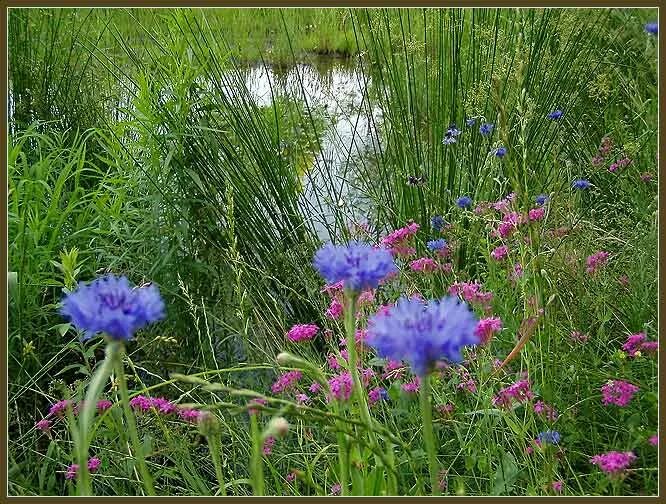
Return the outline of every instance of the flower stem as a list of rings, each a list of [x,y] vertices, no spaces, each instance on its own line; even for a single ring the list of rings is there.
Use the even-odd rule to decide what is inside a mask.
[[[436,455],[436,448],[433,430],[432,417],[430,398],[431,393],[430,386],[430,379],[429,375],[421,376],[420,391],[420,403],[423,422],[423,431],[425,447],[428,457],[431,485],[431,491],[433,496],[439,495],[438,470]]]
[[[207,439],[211,456],[212,461],[214,466],[219,487],[219,491],[223,496],[227,496],[226,490],[222,468],[220,454],[220,439],[218,435],[209,435]]]
[[[78,463],[79,467],[77,476],[78,478],[78,491],[79,495],[91,495],[92,491],[90,477],[88,469],[89,432],[91,423],[97,408],[97,400],[112,370],[114,357],[119,351],[119,343],[112,341],[107,345],[105,359],[92,377],[85,396],[80,414],[77,451]]]
[[[252,442],[252,457],[250,469],[251,471],[251,478],[253,489],[253,494],[256,496],[263,496],[264,492],[264,484],[262,458],[263,439],[258,427],[256,415],[252,414],[250,417]]]
[[[142,448],[139,441],[134,414],[131,409],[129,403],[129,396],[122,358],[122,351],[114,353],[114,359],[115,367],[123,409],[134,450],[139,474],[141,475],[142,481],[147,494],[151,496],[155,495],[152,478],[146,466]]]

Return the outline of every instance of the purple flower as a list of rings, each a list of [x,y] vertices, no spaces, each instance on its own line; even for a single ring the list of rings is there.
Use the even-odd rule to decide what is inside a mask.
[[[277,394],[278,393],[283,392],[291,388],[301,379],[302,375],[300,371],[296,370],[292,370],[287,372],[283,374],[273,383],[272,388],[272,392]]]
[[[548,114],[547,117],[552,120],[556,120],[560,119],[563,115],[563,111],[558,109],[559,110],[555,110]]]
[[[297,324],[290,329],[287,334],[287,338],[292,341],[295,342],[310,340],[316,335],[319,330],[318,326],[314,324]]]
[[[327,282],[332,283],[343,281],[345,287],[358,291],[375,288],[389,275],[398,271],[390,251],[379,248],[375,248],[368,244],[360,242],[351,242],[347,245],[335,246],[330,243],[319,249],[314,258],[314,265],[321,275]]]
[[[548,430],[538,434],[537,439],[540,444],[551,444],[556,445],[561,441],[561,436],[558,431],[554,431]]]
[[[35,424],[35,428],[43,432],[47,432],[50,430],[51,426],[51,422],[47,419],[42,419]]]
[[[605,406],[612,404],[616,405],[620,407],[624,407],[628,405],[637,391],[638,393],[639,387],[625,381],[619,380],[610,380],[601,387],[602,397],[602,402]]]
[[[644,24],[644,28],[645,30],[648,34],[656,36],[658,35],[658,23],[655,21]]]
[[[588,180],[582,179],[578,179],[573,182],[572,185],[573,188],[581,190],[588,189],[591,185],[591,184]]]
[[[447,247],[447,243],[445,239],[439,239],[435,240],[432,240],[427,242],[427,248],[432,251],[439,251],[444,249]]]
[[[352,375],[348,372],[344,372],[334,376],[329,380],[329,386],[333,397],[340,401],[348,401],[352,392],[353,382]]]
[[[446,224],[442,216],[436,215],[432,217],[431,218],[431,226],[434,231],[438,232],[442,230],[442,229]]]
[[[468,196],[460,196],[456,201],[456,205],[460,208],[462,209],[470,207],[472,203],[472,199]]]
[[[465,303],[453,297],[445,297],[438,301],[432,300],[425,304],[420,300],[401,297],[396,304],[388,309],[386,314],[375,315],[368,321],[368,343],[376,349],[379,356],[409,362],[416,375],[423,376],[441,359],[457,362],[462,360],[461,347],[480,343],[475,333],[477,319]]]
[[[61,314],[69,320],[78,330],[83,331],[83,340],[87,339],[100,332],[104,332],[114,339],[121,340],[131,340],[136,331],[149,324],[165,318],[164,303],[156,286],[152,284],[146,287],[132,287],[126,277],[117,277],[113,275],[109,275],[97,279],[88,284],[79,284],[78,288],[65,296],[61,310]]]
[[[543,206],[549,199],[549,197],[545,194],[541,194],[537,196],[536,196],[535,200],[538,205]]]
[[[485,123],[481,125],[479,130],[482,135],[486,136],[492,133],[494,126],[494,124],[490,123]]]
[[[631,463],[638,457],[632,452],[622,452],[613,451],[602,454],[596,455],[590,459],[590,463],[598,466],[601,470],[610,475],[614,475],[622,472],[631,465]]]
[[[506,155],[507,151],[507,150],[505,147],[501,146],[495,150],[495,156],[501,158],[502,158]]]
[[[470,118],[465,120],[467,126],[469,127],[473,126],[476,122],[476,119],[474,118]]]

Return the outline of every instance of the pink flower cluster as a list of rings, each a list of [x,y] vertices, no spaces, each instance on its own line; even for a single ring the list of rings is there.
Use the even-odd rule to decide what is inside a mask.
[[[412,271],[419,272],[432,272],[437,271],[440,267],[439,263],[432,259],[427,257],[424,257],[410,262],[409,266]]]
[[[518,228],[518,226],[524,222],[524,217],[517,212],[511,212],[506,214],[503,218],[496,231],[490,234],[493,236],[498,236],[502,238],[506,238],[513,234]]]
[[[272,385],[271,389],[273,393],[280,393],[290,389],[301,379],[302,375],[300,371],[296,370],[292,370],[282,374]]]
[[[602,399],[602,403],[605,405],[613,404],[622,407],[624,407],[628,405],[637,391],[638,393],[639,387],[628,382],[620,380],[610,380],[601,387]]]
[[[351,374],[348,372],[344,372],[332,377],[329,381],[329,385],[333,398],[334,398],[340,401],[348,401],[351,395],[353,387],[353,380]]]
[[[403,391],[410,394],[414,394],[418,392],[420,388],[420,380],[418,376],[416,376],[413,380],[409,382],[403,383],[401,387]]]
[[[544,402],[540,400],[535,403],[533,409],[536,414],[543,417],[549,421],[553,422],[558,418],[558,414],[556,410],[553,406],[549,405]]]
[[[89,472],[92,473],[96,473],[101,465],[101,461],[98,457],[94,457],[89,459],[87,464]],[[79,464],[73,464],[69,466],[65,475],[66,479],[70,480],[74,479],[77,475],[79,470]]]
[[[617,171],[618,169],[623,168],[631,164],[632,160],[628,158],[625,156],[624,158],[620,159],[613,163],[609,166],[608,170],[613,173]]]
[[[658,341],[646,341],[646,335],[643,333],[631,334],[622,347],[622,350],[627,353],[627,357],[636,357],[638,352],[655,353],[658,348]]]
[[[342,316],[343,312],[343,306],[341,302],[336,298],[331,300],[331,304],[325,313],[326,316],[332,319],[338,319]]]
[[[263,444],[262,451],[264,455],[269,455],[272,453],[272,449],[274,445],[276,440],[273,436],[268,436],[270,437],[267,437]]]
[[[543,207],[536,207],[538,208],[533,208],[529,210],[528,214],[528,218],[530,222],[532,222],[539,221],[543,219],[545,215],[545,208]]]
[[[493,209],[500,212],[504,214],[508,214],[510,210],[511,203],[515,200],[516,194],[512,192],[503,199],[496,202],[491,205]]]
[[[307,341],[311,340],[317,334],[319,330],[318,326],[314,324],[297,324],[292,327],[287,333],[287,337],[289,340],[294,342]]]
[[[633,452],[622,452],[613,451],[602,454],[596,455],[590,459],[590,463],[598,466],[601,470],[610,475],[615,475],[627,469],[637,458]]]
[[[455,282],[450,287],[448,291],[450,295],[462,295],[462,298],[469,303],[482,305],[486,309],[490,307],[490,304],[493,298],[492,292],[482,292],[482,285],[477,282]]]
[[[499,392],[492,400],[493,405],[496,406],[508,408],[512,405],[514,401],[521,403],[526,402],[535,396],[532,393],[529,380],[521,379],[513,384],[499,391]]]
[[[570,338],[573,342],[578,343],[586,343],[589,338],[589,336],[579,331],[572,331],[570,335]]]
[[[141,395],[139,395],[130,400],[129,404],[134,410],[141,411],[147,411],[155,408],[159,413],[166,414],[170,414],[176,412],[178,408],[175,404],[163,397],[153,398]]]
[[[475,331],[475,335],[480,338],[481,345],[485,345],[489,343],[493,335],[501,331],[502,327],[502,320],[498,317],[487,317],[479,320],[476,327]]]
[[[587,257],[586,264],[587,266],[586,271],[588,274],[592,274],[596,273],[598,269],[604,266],[608,261],[609,253],[604,251],[599,251]]]
[[[394,378],[398,379],[402,377],[405,371],[405,367],[403,363],[395,360],[389,359],[384,366],[384,372],[382,375],[382,379],[390,378]]]
[[[477,385],[473,378],[467,370],[461,367],[459,374],[459,382],[456,387],[460,390],[464,390],[470,393],[475,393],[477,390]]]
[[[382,396],[382,390],[384,390],[380,387],[376,387],[374,388],[368,392],[368,401],[369,405],[372,405],[376,403],[381,400]]]
[[[613,141],[608,137],[604,137],[599,148],[598,149],[597,154],[593,157],[591,162],[594,166],[598,166],[602,164],[610,152],[613,146]]]
[[[259,409],[250,407],[249,406],[259,405],[263,406],[267,404],[267,400],[262,398],[252,398],[248,403],[248,408],[247,410],[249,415],[255,415],[259,413],[260,411]]]
[[[435,409],[439,415],[445,418],[450,417],[453,413],[455,410],[455,405],[452,403],[444,403],[446,404],[441,404],[436,406]]]
[[[497,247],[492,251],[490,255],[493,260],[499,261],[504,260],[508,255],[508,248],[506,245],[502,245]]]
[[[408,240],[416,234],[421,227],[416,223],[412,222],[406,226],[392,232],[381,240],[381,245],[390,250],[394,255],[407,256],[413,255],[416,251],[413,247],[409,246]]]

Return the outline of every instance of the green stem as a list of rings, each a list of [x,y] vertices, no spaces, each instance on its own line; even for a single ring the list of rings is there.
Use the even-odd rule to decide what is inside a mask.
[[[147,494],[151,496],[155,495],[153,484],[152,477],[147,468],[144,457],[142,447],[139,440],[134,414],[131,409],[129,403],[129,396],[122,358],[122,351],[114,353],[114,360],[123,410],[125,415],[128,429],[135,453],[138,470]]]
[[[256,414],[252,414],[250,417],[252,444],[251,476],[254,496],[263,496],[264,492],[263,464],[262,459],[263,440],[259,430],[257,421]]]
[[[436,448],[433,429],[430,399],[431,392],[430,389],[430,377],[426,375],[420,378],[420,403],[423,422],[423,431],[425,447],[428,457],[431,485],[431,491],[433,496],[439,495],[438,468],[436,456]]]
[[[105,359],[95,373],[92,378],[87,390],[80,414],[79,429],[77,438],[78,442],[77,450],[78,466],[78,491],[79,495],[91,495],[92,491],[90,476],[88,469],[88,454],[90,440],[89,435],[90,427],[97,408],[97,400],[112,370],[114,357],[119,351],[119,343],[112,341],[107,345]]]
[[[226,490],[222,468],[221,462],[220,451],[220,440],[218,435],[209,435],[207,439],[211,456],[215,470],[218,483],[219,487],[219,491],[223,496],[227,496]]]

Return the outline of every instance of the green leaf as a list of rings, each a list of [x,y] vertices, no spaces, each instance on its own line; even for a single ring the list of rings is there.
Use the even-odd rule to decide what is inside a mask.
[[[509,452],[505,452],[495,472],[493,480],[492,495],[506,495],[511,491],[519,473],[519,469],[513,455]]]

